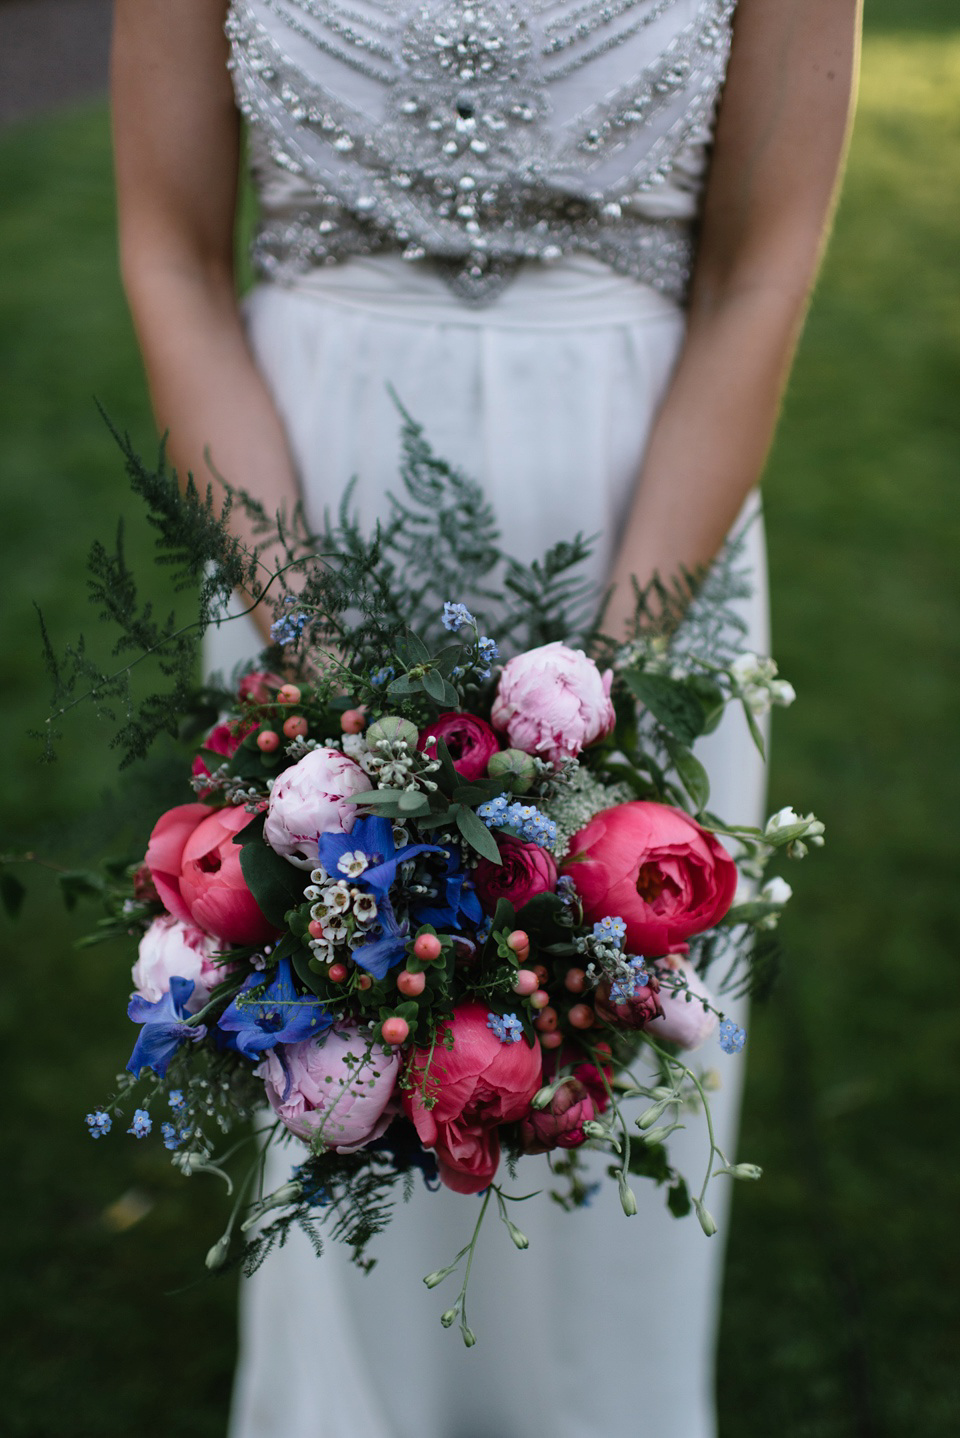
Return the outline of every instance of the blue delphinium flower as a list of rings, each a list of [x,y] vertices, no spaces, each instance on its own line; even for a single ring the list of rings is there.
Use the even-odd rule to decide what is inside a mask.
[[[234,1036],[237,1049],[249,1057],[256,1057],[279,1043],[292,1044],[317,1035],[328,1029],[333,1022],[332,1015],[321,1001],[311,996],[299,995],[294,985],[290,960],[285,958],[279,961],[273,980],[268,985],[259,972],[249,975],[242,988],[219,1020],[219,1029]]]
[[[373,687],[384,687],[396,677],[394,666],[386,665],[369,676],[369,681]]]
[[[474,668],[480,679],[489,679],[492,672],[492,662],[499,657],[499,648],[495,640],[485,636],[481,636],[478,641],[478,654]]]
[[[183,1041],[200,1041],[206,1034],[205,1025],[188,1024],[186,1005],[194,991],[194,982],[180,977],[172,977],[169,992],[153,1003],[138,995],[133,995],[128,1006],[128,1017],[143,1026],[126,1069],[139,1078],[143,1068],[152,1068],[158,1077],[163,1077],[176,1050]]]
[[[271,625],[270,635],[273,642],[282,645],[292,644],[300,637],[309,617],[307,613],[302,611],[293,612],[289,611],[282,615]],[[285,605],[289,606],[295,604],[296,600],[294,596],[288,595],[284,601]]]
[[[719,1040],[722,1050],[730,1055],[740,1052],[745,1045],[746,1035],[745,1031],[742,1027],[731,1020],[724,1018],[719,1027]]]
[[[147,1110],[139,1108],[134,1113],[131,1125],[127,1132],[139,1139],[147,1136],[152,1128],[152,1120]]]
[[[108,1134],[112,1126],[112,1120],[109,1114],[102,1110],[98,1110],[87,1114],[85,1120],[92,1138],[97,1139]]]
[[[474,618],[466,606],[461,603],[448,601],[444,603],[442,621],[443,627],[450,632],[457,632],[463,627],[474,623]]]
[[[181,1090],[176,1089],[170,1091],[168,1095],[168,1101],[170,1109],[175,1113],[182,1113],[186,1107],[186,1101]]]
[[[490,1011],[487,1020],[487,1026],[502,1043],[512,1043],[517,1042],[522,1038],[523,1032],[522,1023],[514,1013],[499,1015]]]
[[[389,891],[397,879],[398,866],[422,853],[444,853],[439,845],[413,844],[396,850],[391,821],[379,816],[358,818],[349,834],[326,832],[319,835],[318,848],[320,865],[330,874],[338,873],[338,864],[345,854],[361,853],[368,861],[368,867],[350,881],[362,891],[372,893],[377,900],[377,926],[371,939],[354,949],[352,955],[355,962],[377,979],[382,979],[390,968],[405,958],[410,924],[399,922],[394,911]]]
[[[169,1122],[163,1122],[161,1125],[161,1133],[164,1146],[167,1150],[174,1151],[178,1149],[183,1141],[184,1135],[183,1131],[177,1129],[175,1125]]]

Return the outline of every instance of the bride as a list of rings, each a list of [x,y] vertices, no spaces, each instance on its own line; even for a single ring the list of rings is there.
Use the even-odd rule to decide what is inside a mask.
[[[392,385],[438,451],[479,478],[498,509],[508,550],[527,560],[576,530],[602,534],[592,556],[596,581],[614,585],[607,627],[622,630],[632,605],[631,581],[709,562],[740,513],[751,508],[826,232],[849,125],[859,31],[858,0],[306,0],[116,0],[113,88],[122,267],[157,414],[179,466],[203,474],[207,449],[215,469],[274,508],[301,496],[315,519],[354,474],[361,516],[372,521],[396,475],[399,419],[386,387]],[[397,1214],[371,1277],[358,1276],[331,1243],[321,1263],[293,1242],[244,1285],[232,1438],[622,1438],[707,1438],[716,1431],[711,1376],[722,1243],[671,1217],[651,1185],[632,1223],[604,1204],[567,1216],[541,1198],[524,1215],[532,1246],[522,1255],[490,1241],[471,1301],[480,1343],[468,1353],[437,1323],[437,1302],[419,1280],[457,1251],[472,1220],[469,1199],[421,1193]],[[756,823],[763,803],[762,772],[734,715],[703,745],[719,812]],[[233,261],[242,118],[259,207],[253,292],[238,305]],[[744,610],[750,648],[767,651],[763,529],[754,521],[747,541],[756,587]],[[209,658],[221,669],[256,651],[259,638],[246,620],[222,628]],[[734,1151],[740,1068],[727,1059],[716,1107],[723,1148]],[[696,1163],[696,1124],[670,1150],[681,1171]]]

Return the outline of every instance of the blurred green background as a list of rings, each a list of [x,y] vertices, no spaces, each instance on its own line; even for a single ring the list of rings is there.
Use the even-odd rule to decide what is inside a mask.
[[[791,873],[798,897],[783,927],[792,966],[777,996],[752,1022],[742,1154],[767,1169],[762,1184],[740,1187],[730,1241],[719,1377],[722,1438],[954,1437],[960,1431],[956,1107],[960,1094],[957,965],[960,851],[958,505],[960,358],[960,25],[955,0],[868,0],[861,102],[846,188],[766,482],[777,658],[801,699],[776,725],[771,806],[793,801],[827,820],[829,848]],[[53,888],[37,877],[18,925],[0,917],[0,1047],[9,1169],[0,1190],[5,1344],[0,1349],[0,1423],[11,1438],[221,1435],[234,1350],[232,1282],[193,1284],[199,1258],[221,1230],[221,1197],[210,1180],[183,1184],[151,1143],[90,1143],[81,1115],[100,1101],[130,1044],[124,1003],[129,958],[117,949],[72,950],[94,912],[63,915]],[[78,712],[57,765],[41,768],[29,729],[43,723],[47,700],[33,600],[61,641],[97,627],[84,601],[86,546],[128,514],[130,556],[146,574],[150,544],[92,400],[95,394],[148,451],[153,437],[141,372],[116,273],[107,112],[98,104],[0,130],[0,472],[3,488],[2,752],[0,845],[90,857],[76,820],[94,811],[106,832],[125,827],[112,756],[92,715]]]

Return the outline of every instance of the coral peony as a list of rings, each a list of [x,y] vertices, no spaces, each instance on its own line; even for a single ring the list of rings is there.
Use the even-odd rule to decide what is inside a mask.
[[[222,978],[222,967],[211,961],[217,945],[210,936],[195,925],[164,914],[153,921],[140,940],[138,958],[132,969],[132,980],[136,993],[153,1003],[169,991],[171,979],[177,977],[193,981],[195,986],[187,1007],[189,1012],[196,1012],[207,1002],[210,992]]]
[[[203,804],[187,804],[168,810],[154,826],[145,859],[162,902],[172,916],[196,925],[228,945],[256,945],[277,932],[261,912],[244,879],[240,863],[240,849],[232,839],[253,817],[242,808],[214,810]]]
[[[309,1140],[318,1134],[335,1152],[350,1153],[382,1135],[396,1113],[391,1103],[402,1063],[400,1052],[385,1053],[378,1045],[371,1049],[366,1036],[353,1026],[329,1030],[326,1034],[272,1049],[254,1072],[265,1081],[267,1100],[286,1127],[301,1139]]]
[[[467,713],[448,712],[442,714],[420,733],[416,748],[432,757],[436,756],[436,742],[442,739],[448,748],[455,770],[468,781],[485,776],[490,758],[499,750],[499,740],[493,729],[483,720]]]
[[[488,1025],[488,1006],[472,1001],[459,1005],[442,1027],[451,1031],[454,1045],[448,1049],[439,1041],[433,1049],[415,1050],[410,1071],[412,1087],[404,1092],[403,1104],[424,1146],[436,1149],[441,1179],[447,1187],[463,1193],[476,1193],[491,1184],[499,1163],[500,1147],[496,1126],[523,1118],[541,1082],[542,1060],[539,1043],[501,1042]]]
[[[594,1103],[586,1087],[576,1079],[570,1078],[561,1083],[553,1094],[548,1107],[544,1110],[531,1109],[522,1121],[520,1127],[521,1145],[525,1153],[542,1153],[557,1147],[572,1148],[581,1145],[586,1139],[581,1125],[596,1118]]]
[[[254,671],[243,676],[237,686],[237,699],[259,705],[267,704],[275,699],[277,691],[284,685],[283,677],[268,671]]]
[[[499,866],[481,857],[473,874],[476,892],[485,911],[494,914],[499,898],[507,899],[517,910],[538,894],[554,891],[557,881],[557,869],[553,857],[540,845],[521,841],[511,836],[502,834],[497,837],[502,861]]]
[[[372,783],[359,764],[336,749],[322,747],[310,751],[303,758],[280,774],[271,791],[264,831],[265,840],[273,849],[298,867],[311,868],[318,864],[318,841],[321,833],[350,833],[357,816],[356,806],[349,802],[350,796],[371,789]]]
[[[737,882],[736,865],[719,841],[681,810],[650,801],[635,801],[602,811],[571,839],[565,874],[572,878],[583,903],[586,920],[596,922],[613,913],[626,921],[626,945],[629,951],[649,958],[681,950],[689,936],[709,929],[723,917],[732,902]]]
[[[493,728],[506,732],[510,746],[552,761],[579,754],[582,749],[612,731],[616,717],[610,698],[612,671],[601,674],[594,662],[581,651],[574,651],[558,641],[521,654],[508,662],[501,674],[491,716]]]

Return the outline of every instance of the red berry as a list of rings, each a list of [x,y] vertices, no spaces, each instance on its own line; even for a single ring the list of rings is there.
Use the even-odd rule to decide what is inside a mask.
[[[530,940],[528,934],[522,930],[516,930],[511,932],[507,939],[507,946],[517,953],[528,952],[530,947]]]
[[[311,937],[315,939],[321,939],[324,934],[324,928],[322,922],[316,919],[312,919],[308,925],[308,931]]]
[[[409,1026],[406,1020],[401,1017],[395,1016],[387,1019],[383,1022],[381,1031],[384,1042],[392,1046],[398,1046],[404,1043],[409,1035]]]
[[[579,968],[570,968],[567,972],[564,981],[565,986],[569,992],[576,994],[582,993],[585,987],[586,975],[584,970]]]
[[[418,936],[414,944],[414,953],[417,959],[428,962],[436,960],[442,952],[442,945],[436,935],[426,933]]]
[[[560,1047],[563,1042],[563,1035],[558,1030],[540,1034],[539,1042],[544,1049],[555,1049]]]
[[[308,729],[308,721],[302,716],[295,715],[287,718],[284,722],[282,727],[285,736],[289,739],[293,739],[306,736]]]
[[[359,708],[345,710],[341,717],[341,729],[344,734],[360,734],[366,725],[366,716],[363,710]]]
[[[408,997],[417,997],[423,992],[426,982],[426,975],[422,972],[410,972],[404,969],[397,977],[397,988],[404,995]]]
[[[257,737],[257,744],[259,749],[263,752],[268,753],[272,753],[279,747],[280,741],[279,735],[275,731],[269,730],[261,730]]]
[[[530,999],[531,1006],[536,1009],[544,1009],[549,1003],[549,995],[544,989],[538,989],[531,994]]]
[[[328,972],[328,978],[330,982],[337,984],[343,983],[347,979],[348,971],[346,965],[341,962],[336,962],[330,965]],[[362,977],[370,977],[365,975]]]
[[[589,1029],[594,1023],[594,1012],[589,1005],[581,1003],[572,1006],[568,1016],[570,1024],[576,1029]]]
[[[533,970],[536,974],[541,985],[545,985],[549,977],[547,968],[540,964],[532,966]]]
[[[287,704],[294,704],[299,702],[302,696],[301,691],[296,685],[290,684],[284,684],[279,690],[277,694],[277,699],[280,703]]]
[[[534,1025],[540,1032],[547,1033],[555,1031],[558,1025],[558,1015],[555,1009],[546,1006],[534,1021]]]
[[[521,968],[517,972],[513,985],[513,991],[521,996],[529,997],[539,988],[539,980],[536,974],[530,969]]]
[[[369,990],[372,986],[373,980],[370,974],[366,973],[361,973],[357,981],[359,989],[364,991]]]

